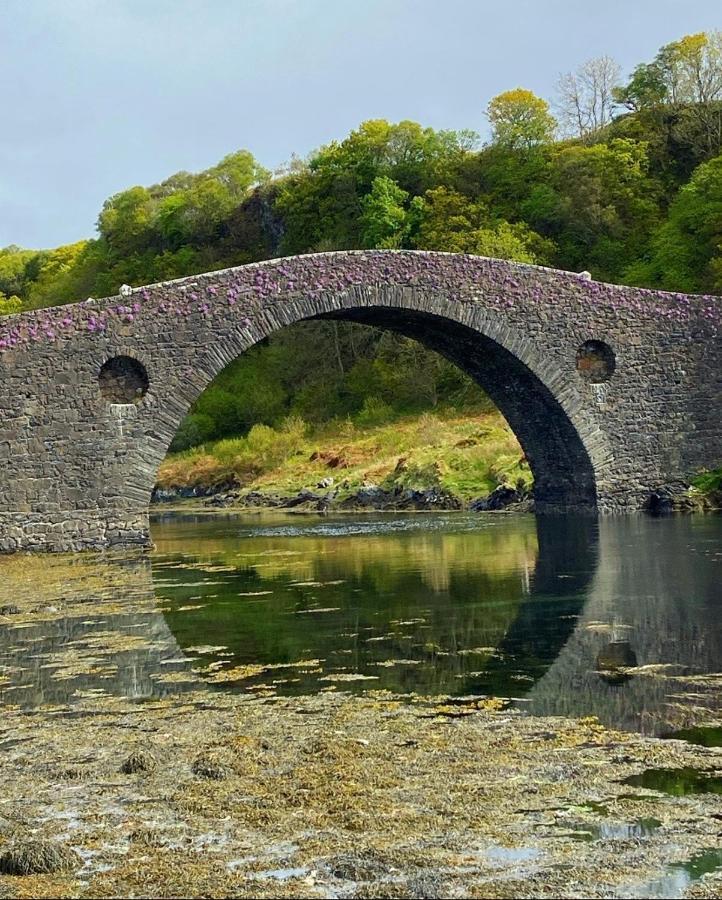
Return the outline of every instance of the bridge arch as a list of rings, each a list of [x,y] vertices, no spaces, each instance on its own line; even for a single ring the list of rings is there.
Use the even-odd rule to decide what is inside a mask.
[[[449,358],[476,379],[500,408],[519,439],[535,475],[539,511],[639,509],[654,487],[711,462],[720,445],[719,404],[719,305],[715,298],[690,298],[595,283],[574,274],[470,256],[406,251],[355,251],[281,259],[121,292],[121,296],[9,317],[0,322],[0,405],[7,415],[0,431],[0,466],[13,476],[0,485],[0,549],[68,549],[148,542],[148,505],[157,470],[187,410],[218,373],[248,348],[282,328],[308,319],[333,318],[373,324],[409,335]],[[614,359],[607,378],[585,378],[578,368],[580,347],[607,347]],[[675,426],[670,430],[656,414],[664,403]],[[121,379],[101,389],[98,380],[101,370]]]
[[[389,291],[380,301],[372,296],[349,305],[347,295],[332,294],[320,299],[305,298],[266,313],[253,333],[233,333],[207,351],[200,350],[195,372],[201,377],[183,387],[181,405],[174,405],[173,417],[164,417],[152,450],[158,469],[184,416],[203,391],[224,368],[257,343],[287,327],[307,320],[328,319],[371,325],[411,337],[450,360],[480,384],[506,418],[519,441],[535,478],[535,498],[538,511],[597,510],[596,473],[605,463],[604,447],[594,426],[581,413],[583,400],[573,384],[561,391],[559,372],[546,365],[530,339],[507,333],[495,317],[476,308],[469,315],[442,296],[433,302],[411,290],[395,297]],[[148,479],[146,472],[139,472],[137,488],[150,496],[156,478]],[[122,347],[115,358],[123,359]]]

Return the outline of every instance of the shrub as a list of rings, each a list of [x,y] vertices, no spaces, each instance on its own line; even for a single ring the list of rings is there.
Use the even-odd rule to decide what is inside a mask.
[[[722,467],[716,469],[702,472],[692,480],[692,486],[702,493],[706,494],[715,492],[722,491]]]
[[[212,438],[215,430],[215,423],[212,417],[203,413],[192,413],[184,419],[174,437],[170,447],[170,452],[179,452],[200,445]]]
[[[362,427],[380,425],[390,421],[393,416],[394,412],[393,408],[383,400],[377,396],[370,396],[365,399],[362,409],[356,416],[356,423]]]

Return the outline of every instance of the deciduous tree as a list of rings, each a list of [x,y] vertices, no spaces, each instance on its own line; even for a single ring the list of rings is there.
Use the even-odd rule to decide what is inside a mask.
[[[568,134],[586,139],[611,122],[615,105],[613,93],[619,82],[621,70],[618,64],[609,56],[605,55],[588,60],[573,72],[569,72],[560,76],[557,87],[558,95],[556,106],[561,123]]]
[[[493,142],[513,150],[523,150],[547,143],[553,139],[557,124],[549,109],[549,104],[531,91],[521,88],[517,88],[497,95],[489,102],[486,113],[492,127]]]

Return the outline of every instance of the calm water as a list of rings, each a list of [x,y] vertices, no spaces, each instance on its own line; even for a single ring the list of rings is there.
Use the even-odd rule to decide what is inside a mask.
[[[451,513],[442,514],[317,517],[287,515],[157,515],[152,529],[157,548],[149,563],[127,563],[140,592],[154,593],[157,606],[140,614],[63,618],[24,629],[0,622],[0,703],[64,703],[90,692],[121,693],[139,698],[181,689],[200,678],[212,690],[250,691],[269,696],[331,690],[370,690],[501,697],[538,714],[596,715],[606,723],[657,734],[690,727],[722,707],[722,595],[722,517],[566,519]],[[112,654],[98,675],[98,634],[121,634],[129,643]],[[81,662],[63,668],[69,646]],[[82,665],[84,655],[93,657],[95,666]]]

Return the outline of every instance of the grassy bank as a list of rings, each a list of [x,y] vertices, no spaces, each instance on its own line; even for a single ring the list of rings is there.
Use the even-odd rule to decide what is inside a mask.
[[[312,430],[300,418],[289,419],[277,430],[263,425],[254,426],[246,437],[224,440],[167,457],[159,471],[158,486],[164,489],[232,485],[268,493],[293,493],[332,479],[341,499],[369,482],[388,490],[396,487],[420,490],[437,487],[465,500],[487,494],[500,484],[531,484],[531,473],[516,438],[502,417],[495,411],[460,412],[450,409],[387,420],[384,410],[367,405],[359,416]]]

